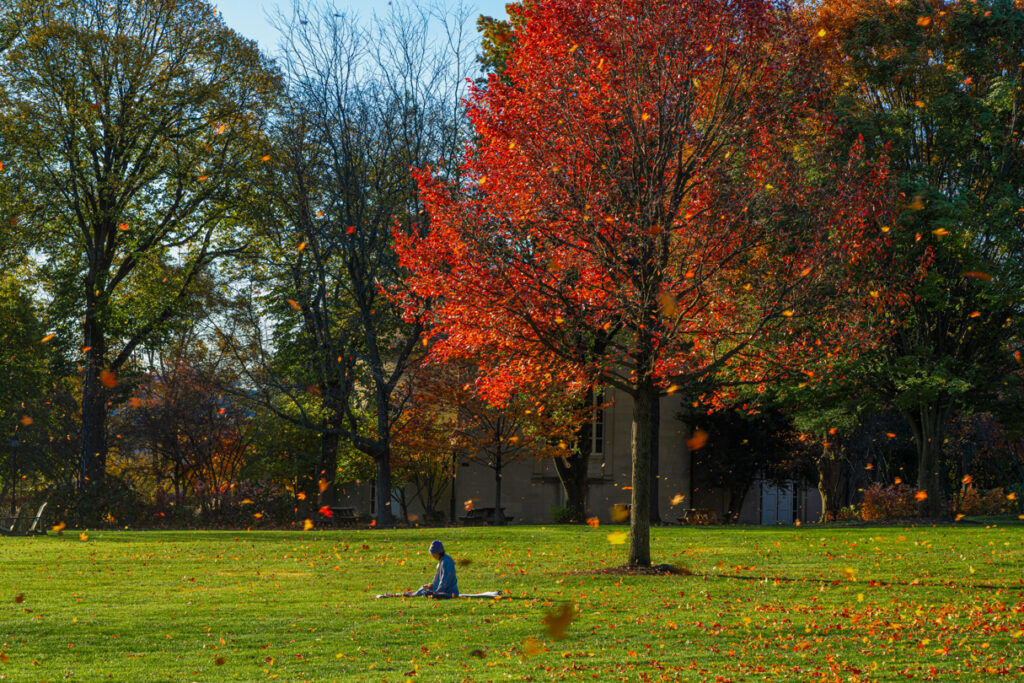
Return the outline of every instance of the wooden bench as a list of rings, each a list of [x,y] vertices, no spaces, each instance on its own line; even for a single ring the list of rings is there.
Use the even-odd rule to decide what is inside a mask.
[[[357,524],[360,520],[360,516],[354,511],[356,510],[352,507],[331,506],[330,509],[332,513],[332,518],[336,525],[345,524]]]
[[[468,526],[491,525],[495,525],[496,513],[497,509],[492,507],[486,507],[482,508],[474,508],[458,518],[464,524]],[[514,517],[506,515],[502,507],[501,512],[505,522],[511,522]]]
[[[40,506],[34,517],[29,516],[30,513],[25,514],[26,508],[22,507],[15,516],[11,522],[9,527],[0,527],[0,534],[12,536],[39,535],[46,535],[46,530],[42,523],[42,518],[48,502],[44,501]]]
[[[11,533],[17,525],[21,516],[23,508],[20,507],[15,510],[13,514],[5,514],[0,517],[0,533]]]
[[[712,509],[704,509],[690,508],[685,510],[684,515],[677,520],[682,524],[695,525],[707,525],[719,523],[718,514]]]

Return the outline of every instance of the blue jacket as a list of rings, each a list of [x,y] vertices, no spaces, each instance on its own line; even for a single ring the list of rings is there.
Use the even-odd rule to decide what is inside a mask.
[[[454,560],[448,555],[444,553],[438,563],[433,581],[431,585],[431,590],[452,594],[454,597],[459,595],[456,576]]]

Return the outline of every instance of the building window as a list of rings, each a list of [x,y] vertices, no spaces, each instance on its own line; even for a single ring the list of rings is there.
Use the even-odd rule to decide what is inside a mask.
[[[591,456],[596,458],[604,455],[604,409],[600,407],[604,402],[604,391],[601,389],[595,389],[592,394],[593,398],[592,406],[595,407],[591,424]]]

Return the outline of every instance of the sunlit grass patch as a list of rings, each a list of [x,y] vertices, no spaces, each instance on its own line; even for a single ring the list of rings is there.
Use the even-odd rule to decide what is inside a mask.
[[[0,675],[10,680],[211,680],[462,680],[582,678],[607,680],[741,678],[800,680],[815,677],[874,680],[907,676],[961,678],[1024,674],[1023,526],[961,527],[656,528],[652,532],[653,560],[688,568],[695,575],[629,576],[596,573],[623,561],[625,547],[608,544],[606,527],[529,527],[375,531],[253,532],[90,532],[84,542],[77,533],[34,538],[7,538],[0,547]],[[456,560],[461,591],[506,590],[507,597],[496,600],[373,599],[375,594],[416,588],[433,576],[427,545],[440,537]]]

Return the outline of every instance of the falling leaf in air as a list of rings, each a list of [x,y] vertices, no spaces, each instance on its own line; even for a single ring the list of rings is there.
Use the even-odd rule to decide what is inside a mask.
[[[920,100],[914,100],[914,105],[919,108],[924,108],[926,103]]]
[[[929,494],[924,490],[920,490],[915,493],[915,499],[919,501],[923,501],[927,499]]]
[[[610,516],[613,523],[621,523],[629,519],[630,511],[628,507],[624,504],[619,503],[614,505],[611,510]]]
[[[219,135],[224,133],[226,129],[226,124],[220,124],[215,130],[215,135]]]
[[[112,388],[117,387],[118,381],[114,372],[103,368],[99,373],[99,380],[106,388]]]
[[[292,299],[286,299],[287,303],[295,310],[297,311],[301,311],[301,305],[296,301]]]
[[[263,517],[263,513],[261,512],[256,512],[258,513],[254,513],[253,516],[256,519],[260,519]]]
[[[329,518],[333,516],[333,512],[329,506],[325,505],[319,509],[319,513],[324,516]]]
[[[915,211],[919,211],[925,208],[923,196],[921,195],[915,195],[912,199],[910,203],[906,207],[907,209]],[[923,106],[922,102],[919,106]]]
[[[26,414],[18,422],[24,426],[30,426],[34,421],[32,417]]]
[[[89,537],[87,533],[83,532],[81,532],[79,537],[81,541],[87,541]]]
[[[199,176],[197,179],[198,182],[204,182],[210,178],[210,174],[206,174]]]
[[[975,311],[970,314],[969,315],[970,318],[976,318],[981,316],[981,312]]]
[[[895,477],[894,479],[894,483],[895,485],[899,485],[902,484],[903,479],[899,477]]]
[[[827,30],[823,28],[818,31],[817,36],[820,38],[825,38],[827,34]]]
[[[961,480],[962,484],[966,485],[970,485],[973,481],[973,477],[969,474],[965,474],[962,478]]]
[[[130,225],[127,223],[119,223],[118,227],[120,231],[126,231],[130,230]]]
[[[566,630],[575,616],[575,604],[566,602],[562,604],[556,611],[549,613],[543,618],[543,622],[546,627],[548,635],[555,640],[560,640],[564,639]]]
[[[348,226],[346,232],[346,234],[350,235],[354,233],[356,229],[355,230],[355,226]]]
[[[306,248],[306,243],[304,240],[302,243],[301,241],[297,248],[297,251],[301,252],[302,251]]]
[[[40,343],[46,343],[50,341],[56,337],[55,333],[50,333],[43,337],[40,341]]]
[[[950,234],[950,231],[944,228],[939,228],[932,230],[933,234],[940,237],[945,236]]]
[[[305,500],[307,496],[304,492],[299,492],[296,496],[298,500]]]
[[[680,493],[676,493],[670,501],[672,506],[678,506],[684,502],[685,496]]]
[[[468,512],[473,510],[474,508],[474,504],[472,499],[470,499],[465,501],[463,505],[464,509],[464,510]]]
[[[659,302],[661,315],[668,317],[675,316],[678,311],[678,301],[676,297],[670,293],[664,293],[659,298]]]
[[[686,440],[687,447],[691,451],[695,451],[705,446],[710,435],[705,431],[700,429],[695,429],[691,437]]]
[[[268,155],[264,155],[261,157],[261,161],[265,162],[270,160],[271,159],[271,155],[267,154]]]
[[[242,505],[249,505],[254,504],[254,501],[250,499],[246,498],[247,499],[243,499],[240,503]]]
[[[610,544],[615,545],[624,545],[628,537],[628,532],[612,532],[607,535],[607,540]]]
[[[586,519],[587,525],[594,529],[598,528],[599,524],[599,519],[596,517],[590,517]]]
[[[964,278],[965,277],[973,278],[985,281],[990,281],[993,279],[991,275],[987,273],[979,271],[967,271],[963,273]]]
[[[1016,493],[1011,491],[1011,492],[1006,495],[1006,499],[1012,501],[1013,501],[1017,499],[1017,495]]]
[[[886,436],[889,438],[896,438],[897,434],[892,432],[886,432]]]
[[[330,484],[326,479],[321,478],[318,483],[318,487],[321,494],[329,488]]]
[[[303,528],[304,531],[308,531],[314,528],[314,522],[310,519],[304,519]]]
[[[57,524],[52,526],[51,530],[60,533],[58,532],[64,531],[62,530],[66,528],[66,523],[62,521]]]
[[[932,22],[932,17],[922,16],[917,19],[917,26],[924,27],[929,26]]]
[[[533,636],[529,636],[523,641],[522,651],[528,656],[535,656],[543,652],[544,648],[540,641]]]

